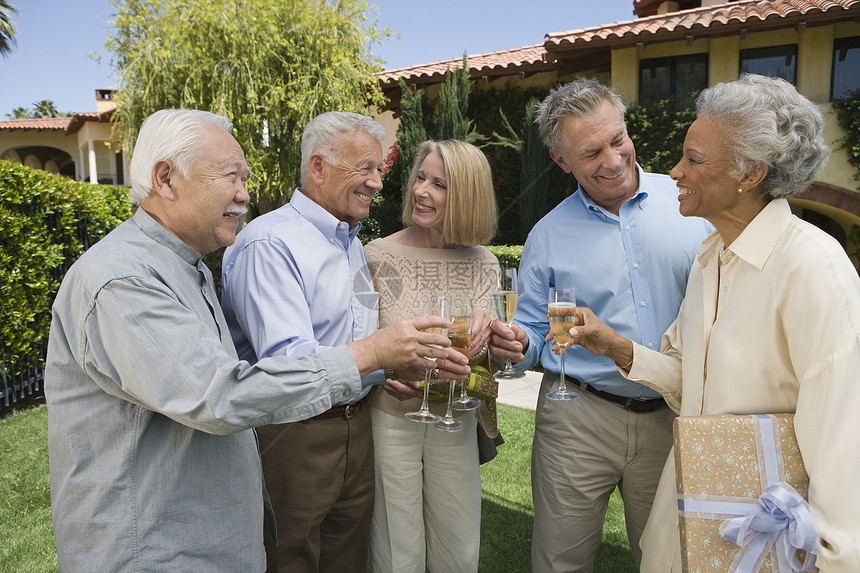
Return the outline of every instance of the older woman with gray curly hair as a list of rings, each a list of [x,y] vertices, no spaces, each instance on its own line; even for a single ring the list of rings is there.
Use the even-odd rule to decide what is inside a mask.
[[[659,353],[619,336],[587,309],[581,309],[577,327],[572,328],[573,342],[614,360],[624,375],[659,391],[680,415],[794,413],[795,428],[803,460],[810,477],[809,498],[821,543],[816,564],[821,572],[860,571],[860,491],[854,483],[860,472],[860,290],[860,278],[840,244],[818,228],[794,216],[786,199],[808,188],[825,164],[830,153],[822,138],[823,118],[818,108],[782,79],[745,75],[736,81],[717,85],[702,92],[697,101],[697,118],[687,132],[682,158],[669,174],[677,181],[681,214],[706,218],[717,229],[701,245],[677,319],[663,336]],[[642,572],[681,571],[674,456],[669,455],[642,541]]]

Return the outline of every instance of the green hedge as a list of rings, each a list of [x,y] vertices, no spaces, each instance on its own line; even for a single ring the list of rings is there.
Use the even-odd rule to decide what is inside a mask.
[[[87,247],[131,215],[132,209],[126,188],[77,182],[64,177],[33,169],[8,161],[0,161],[0,284],[0,358],[8,366],[22,360],[40,356],[46,343],[50,320],[50,307],[65,271]]]
[[[492,245],[487,247],[497,258],[501,266],[506,266],[517,267],[519,266],[523,248],[521,245],[508,246],[504,245]]]

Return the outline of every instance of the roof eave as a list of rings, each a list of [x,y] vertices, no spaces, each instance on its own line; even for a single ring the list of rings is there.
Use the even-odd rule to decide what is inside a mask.
[[[657,43],[735,35],[741,33],[761,32],[795,27],[800,31],[806,27],[823,26],[853,18],[860,18],[860,4],[844,9],[832,9],[825,12],[820,11],[784,16],[774,13],[763,19],[755,15],[745,20],[733,18],[726,22],[710,21],[708,26],[696,23],[686,27],[681,21],[671,30],[665,29],[662,25],[656,26],[656,31],[645,30],[629,32],[620,37],[611,33],[604,37],[595,37],[577,40],[575,34],[573,42],[565,38],[557,40],[549,39],[544,43],[544,48],[550,56],[556,59],[562,59],[583,50],[606,48],[615,49]]]

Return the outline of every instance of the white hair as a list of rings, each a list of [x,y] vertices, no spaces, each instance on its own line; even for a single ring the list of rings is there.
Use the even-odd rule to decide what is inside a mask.
[[[821,171],[829,158],[830,151],[822,136],[824,120],[818,107],[798,92],[795,87],[784,79],[744,73],[737,81],[718,84],[703,91],[696,100],[697,115],[725,126],[730,130],[731,143],[728,147],[732,164],[731,174],[740,178],[751,173],[759,165],[767,165],[768,171],[761,192],[768,198],[791,197],[807,188]]]
[[[368,134],[381,142],[385,140],[386,134],[384,127],[375,119],[357,113],[332,111],[321,114],[312,119],[303,131],[301,143],[301,183],[304,187],[309,179],[308,161],[313,153],[320,153],[330,165],[336,165],[340,158],[337,153],[336,144],[341,134],[351,132],[362,132]]]
[[[182,176],[187,178],[190,174],[192,162],[197,158],[197,154],[207,127],[213,125],[221,128],[231,134],[232,122],[225,117],[201,110],[174,109],[165,109],[156,112],[145,119],[141,126],[133,152],[129,170],[129,177],[131,184],[131,201],[136,206],[152,192],[152,175],[154,166],[158,161],[165,160],[170,162]]]

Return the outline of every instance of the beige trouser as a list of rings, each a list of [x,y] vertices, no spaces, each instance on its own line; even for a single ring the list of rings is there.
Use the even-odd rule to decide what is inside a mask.
[[[587,392],[579,391],[579,398],[566,402],[557,402],[546,399],[545,395],[558,381],[558,374],[545,372],[538,400],[532,456],[532,485],[535,510],[532,547],[532,567],[534,572],[590,572],[601,540],[604,520],[610,496],[618,485],[624,502],[626,526],[630,545],[637,563],[641,556],[639,540],[647,520],[661,473],[672,444],[672,424],[675,414],[667,407],[648,413],[635,413]]]
[[[456,418],[465,424],[465,429],[455,433],[443,432],[427,424],[419,423],[371,407],[376,465],[376,492],[371,531],[370,553],[374,573],[425,573],[425,563],[431,573],[473,573],[477,571],[480,545],[481,490],[478,457],[476,419],[473,412],[455,414]]]

